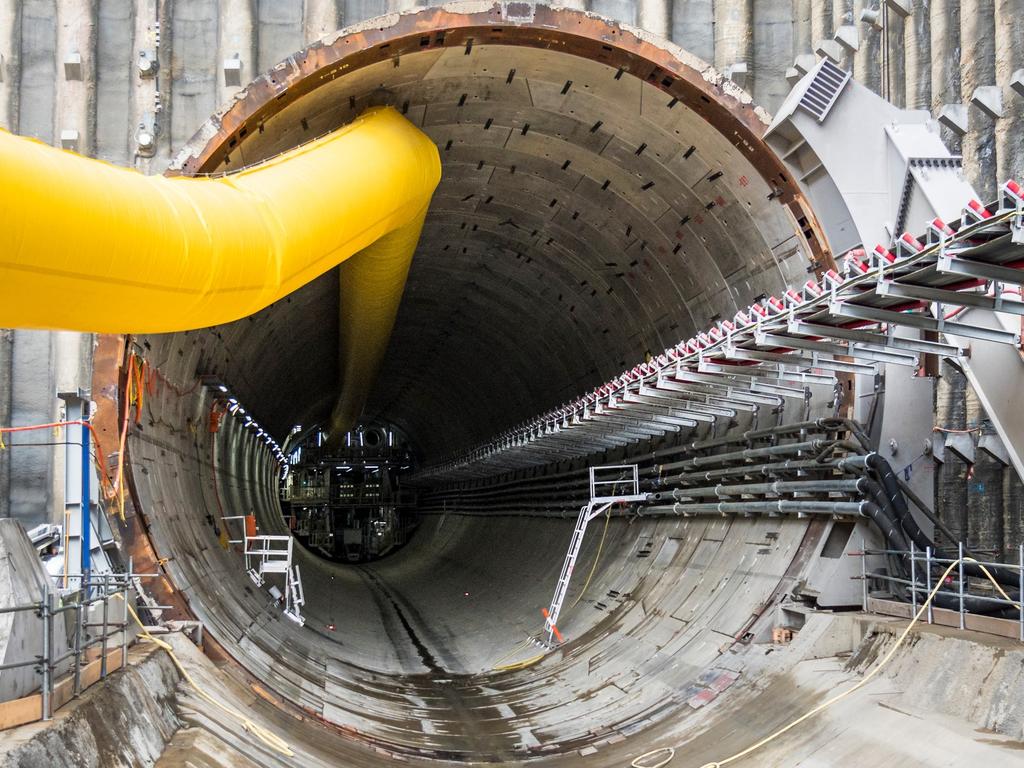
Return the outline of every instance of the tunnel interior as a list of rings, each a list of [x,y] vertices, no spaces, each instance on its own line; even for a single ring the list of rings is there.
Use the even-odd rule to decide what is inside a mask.
[[[251,165],[342,126],[368,106],[392,105],[436,141],[443,167],[384,362],[363,417],[365,423],[391,423],[404,432],[422,464],[438,461],[560,403],[802,277],[820,254],[793,186],[758,137],[767,117],[706,65],[679,50],[578,13],[559,21],[581,29],[430,23],[410,31],[369,27],[328,39],[267,74],[197,135],[181,156],[180,173],[220,172]],[[606,520],[581,555],[594,569],[564,625],[573,651],[552,658],[530,643],[561,566],[572,521],[532,515],[426,514],[410,543],[377,563],[346,565],[297,549],[306,595],[304,628],[289,622],[242,570],[237,552],[217,538],[226,516],[255,514],[263,532],[288,533],[279,505],[279,465],[239,419],[226,418],[216,433],[204,429],[216,392],[157,386],[129,443],[133,499],[180,595],[229,656],[292,704],[406,754],[501,761],[548,743],[558,752],[585,746],[607,731],[665,716],[679,706],[674,691],[714,669],[722,637],[741,631],[751,612],[788,582],[792,560],[822,532],[800,519]],[[132,338],[129,345],[175,383],[214,375],[281,444],[294,426],[324,424],[338,393],[338,273],[334,270],[250,318],[204,330]],[[501,667],[524,659],[540,662],[519,670]]]

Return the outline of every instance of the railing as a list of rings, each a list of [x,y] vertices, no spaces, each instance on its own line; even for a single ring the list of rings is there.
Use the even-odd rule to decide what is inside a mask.
[[[639,500],[647,495],[639,495],[639,482],[638,467],[635,463],[628,465],[610,465],[591,467],[589,471],[589,488],[591,505],[621,500]]]
[[[42,598],[38,601],[0,607],[0,614],[32,613],[42,622],[40,653],[28,659],[0,664],[0,671],[22,669],[32,666],[39,677],[40,719],[50,720],[55,710],[74,697],[94,681],[85,677],[105,678],[109,672],[108,661],[112,638],[119,635],[120,669],[126,663],[131,621],[129,613],[129,593],[132,588],[133,574],[93,574],[88,586],[72,591],[62,591],[49,584],[44,585]],[[63,623],[67,634],[67,650],[58,651],[54,629],[60,616],[74,615]],[[70,672],[59,682],[55,681],[57,672],[67,661],[71,661]],[[22,718],[6,723],[10,726],[33,721]],[[90,659],[90,650],[99,646],[98,658]],[[62,686],[59,698],[55,706],[55,691],[58,685]],[[120,606],[111,606],[111,600],[120,600]],[[93,668],[98,660],[98,671]],[[110,613],[116,611],[116,620]],[[64,580],[62,574],[55,579]],[[92,607],[103,606],[97,611]],[[98,612],[100,617],[91,616]]]
[[[1017,638],[1024,643],[1024,544],[1018,545],[1017,564],[976,560],[968,556],[961,541],[957,546],[957,558],[939,557],[931,546],[921,551],[912,544],[910,550],[867,549],[851,554],[862,557],[861,574],[863,589],[862,599],[864,612],[886,612],[883,602],[871,597],[869,585],[874,580],[910,593],[911,616],[915,615],[936,586],[938,574],[944,573],[949,566],[956,565],[946,580],[948,588],[940,588],[937,593],[953,600],[957,606],[955,610],[938,608],[929,602],[925,617],[928,624],[941,623],[936,621],[936,611],[953,612],[959,629],[978,629],[986,631],[978,622],[972,622],[970,616],[993,618],[984,613],[971,610],[968,604],[984,605],[1016,612]],[[991,592],[979,590],[972,580],[991,585],[987,578],[966,573],[973,566],[980,566],[990,570],[1012,571],[1017,573],[1017,600],[1007,599]],[[884,573],[867,571],[868,556],[896,557],[908,560],[910,572],[909,578]],[[1009,624],[1014,619],[998,619]]]

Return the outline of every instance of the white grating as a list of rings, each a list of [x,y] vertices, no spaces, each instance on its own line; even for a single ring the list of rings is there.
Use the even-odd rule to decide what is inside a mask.
[[[822,122],[829,112],[844,87],[851,77],[850,73],[838,67],[830,60],[826,58],[821,63],[811,82],[800,99],[799,106],[815,117],[818,122]]]

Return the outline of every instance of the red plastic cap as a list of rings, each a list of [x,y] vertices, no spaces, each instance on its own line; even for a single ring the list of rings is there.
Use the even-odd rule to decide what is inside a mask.
[[[874,251],[875,254],[880,257],[891,263],[895,261],[895,256],[888,250],[879,244],[875,246]]]
[[[968,202],[968,207],[982,218],[985,219],[992,217],[992,213],[987,210],[978,200],[974,199]]]
[[[908,233],[904,233],[900,239],[906,244],[918,251],[924,250],[924,246],[916,239]]]

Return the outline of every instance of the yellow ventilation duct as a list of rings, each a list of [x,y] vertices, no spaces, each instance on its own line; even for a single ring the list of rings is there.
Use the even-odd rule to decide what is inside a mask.
[[[434,142],[391,108],[372,109],[338,131],[255,166],[221,177],[176,177],[146,176],[0,131],[0,199],[5,215],[0,231],[0,327],[59,329],[109,333],[150,333],[180,331],[222,324],[253,314],[355,255],[341,273],[342,395],[331,431],[351,428],[362,407],[387,344],[429,201],[440,178],[440,160]]]

